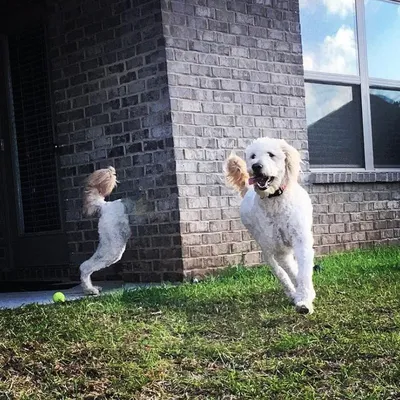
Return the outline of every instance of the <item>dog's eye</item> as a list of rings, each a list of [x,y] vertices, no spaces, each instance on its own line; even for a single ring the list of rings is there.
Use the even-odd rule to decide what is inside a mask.
[[[251,159],[255,159],[256,155],[254,154],[252,154],[251,157]]]
[[[275,157],[273,156],[275,155],[270,152],[268,152],[268,154],[271,158]]]

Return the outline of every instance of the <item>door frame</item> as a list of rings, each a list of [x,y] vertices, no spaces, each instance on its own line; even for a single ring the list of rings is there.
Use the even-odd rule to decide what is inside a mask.
[[[7,111],[5,124],[6,128],[3,139],[5,148],[4,154],[4,158],[6,170],[12,172],[7,174],[7,185],[10,190],[7,190],[8,204],[8,211],[14,221],[18,221],[15,230],[15,224],[11,224],[9,228],[16,232],[13,233],[18,235],[21,231],[21,217],[24,218],[19,212],[22,208],[21,191],[19,181],[19,172],[18,151],[16,147],[16,133],[14,125],[12,89],[11,86],[11,76],[9,60],[8,41],[6,34],[0,34],[0,56],[3,61],[0,67],[2,69],[0,74],[2,81],[0,85],[1,90],[0,94],[4,99],[5,106]],[[7,148],[9,151],[7,154]]]

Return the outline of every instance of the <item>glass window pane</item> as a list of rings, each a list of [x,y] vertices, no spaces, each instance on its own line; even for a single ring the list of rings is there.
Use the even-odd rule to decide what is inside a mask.
[[[364,167],[364,153],[360,96],[360,86],[344,86],[327,84],[305,83],[306,99],[306,113],[309,143],[310,163],[312,167]]]
[[[371,113],[373,140],[374,160],[375,166],[379,168],[396,167],[400,167],[400,91],[377,89],[371,89],[370,93]]]
[[[300,9],[301,31],[303,51],[303,59],[304,69],[315,72],[322,72],[353,75],[358,75],[357,47],[356,40],[355,4],[354,0],[300,0]]]
[[[394,80],[400,80],[400,3],[376,0],[365,0],[366,24],[368,67],[370,77]]]

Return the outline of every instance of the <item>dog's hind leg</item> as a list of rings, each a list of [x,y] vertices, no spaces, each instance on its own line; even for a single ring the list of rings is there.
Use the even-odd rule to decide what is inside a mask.
[[[266,263],[270,266],[274,275],[276,276],[283,286],[286,295],[294,302],[296,292],[295,287],[291,279],[288,274],[278,263],[274,256],[267,254],[264,250],[264,255]]]
[[[97,295],[101,292],[101,288],[97,286],[93,286],[91,279],[92,273],[96,271],[107,267],[107,264],[96,261],[95,253],[90,259],[81,264],[80,269],[81,277],[80,275],[81,285],[84,293],[89,295]]]
[[[82,288],[85,294],[97,295],[101,292],[101,287],[93,286],[91,279],[91,275],[96,271],[106,268],[119,261],[124,253],[126,247],[126,243],[122,242],[118,245],[114,243],[112,249],[108,248],[104,246],[100,243],[96,251],[90,259],[81,264],[80,268],[81,276],[81,282]]]
[[[297,286],[298,265],[296,261],[292,252],[288,253],[276,255],[274,255],[279,265],[285,270],[292,282],[295,287]]]

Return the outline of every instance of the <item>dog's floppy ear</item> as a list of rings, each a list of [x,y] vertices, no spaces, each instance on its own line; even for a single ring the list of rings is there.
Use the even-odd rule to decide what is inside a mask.
[[[114,167],[110,166],[108,168],[96,170],[87,178],[86,183],[86,188],[87,190],[95,188],[101,196],[105,197],[109,196],[117,184],[116,172]]]
[[[281,142],[281,148],[285,155],[285,164],[287,180],[287,184],[293,183],[298,181],[299,176],[300,172],[300,167],[301,159],[300,154],[293,146],[289,145],[286,141],[282,139]]]

